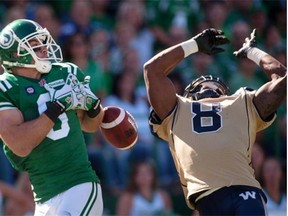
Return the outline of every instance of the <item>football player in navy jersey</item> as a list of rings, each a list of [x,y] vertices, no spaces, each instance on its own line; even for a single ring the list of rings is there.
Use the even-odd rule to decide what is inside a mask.
[[[103,116],[103,110],[99,99],[92,92],[89,86],[89,77],[85,77],[81,70],[75,64],[62,62],[61,48],[57,45],[47,30],[34,21],[22,19],[12,22],[2,29],[0,36],[0,54],[1,64],[5,71],[0,77],[0,132],[1,138],[4,142],[4,152],[14,168],[20,171],[27,171],[32,185],[35,203],[35,215],[102,215],[103,203],[99,180],[88,159],[82,131],[95,132],[101,123]]]
[[[237,57],[248,58],[257,64],[264,72],[270,80],[257,90],[241,88],[233,94],[229,93],[228,87],[218,78],[210,76],[203,76],[192,82],[186,88],[183,96],[176,94],[174,86],[167,76],[181,60],[198,51],[211,55],[225,51],[221,46],[229,42],[222,31],[211,28],[207,29],[190,39],[162,51],[150,59],[144,66],[144,75],[149,101],[152,107],[149,119],[149,123],[153,134],[168,142],[176,167],[188,206],[192,209],[197,209],[201,215],[265,215],[265,196],[258,181],[254,178],[254,172],[251,165],[251,156],[252,148],[257,132],[264,129],[270,125],[276,117],[276,110],[286,97],[286,67],[270,55],[255,47],[255,29],[245,41],[242,48],[234,53]]]

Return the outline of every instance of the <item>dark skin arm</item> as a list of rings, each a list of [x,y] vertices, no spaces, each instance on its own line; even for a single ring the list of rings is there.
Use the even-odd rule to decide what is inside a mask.
[[[147,90],[148,95],[148,99],[151,105],[159,117],[163,120],[176,105],[176,91],[174,86],[171,80],[167,76],[171,71],[184,57],[184,51],[180,45],[176,45],[164,50],[145,63],[144,68],[144,78]]]
[[[273,57],[269,55],[264,55],[260,62],[260,66],[268,77],[269,77],[270,81],[266,83],[257,90],[253,101],[262,119],[266,119],[274,113],[275,113],[277,109],[286,97],[287,83],[287,75],[286,71],[287,71],[286,67],[284,66],[277,60]]]

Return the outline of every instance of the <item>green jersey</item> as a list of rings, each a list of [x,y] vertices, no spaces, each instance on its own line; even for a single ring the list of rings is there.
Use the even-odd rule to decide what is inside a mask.
[[[64,191],[76,185],[81,183],[94,181],[99,182],[99,180],[91,166],[87,154],[86,146],[78,118],[75,110],[69,110],[59,116],[54,126],[47,135],[45,139],[26,157],[20,157],[16,155],[4,144],[4,152],[14,168],[21,171],[28,171],[34,194],[35,202],[43,202]],[[42,74],[41,79],[33,79],[21,76],[17,76],[7,72],[0,75],[0,110],[11,109],[18,109],[21,111],[25,121],[29,121],[35,119],[46,110],[46,103],[51,100],[49,94],[43,85],[47,83],[51,85],[56,89],[60,89],[65,83],[68,73],[72,73],[76,75],[80,81],[83,81],[84,76],[80,69],[75,65],[71,63],[58,63],[53,65],[51,71],[46,74]]]

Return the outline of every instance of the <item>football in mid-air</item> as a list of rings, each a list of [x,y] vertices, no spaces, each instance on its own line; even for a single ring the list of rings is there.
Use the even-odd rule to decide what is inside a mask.
[[[120,107],[114,106],[106,106],[108,107],[104,107],[104,116],[101,125],[101,131],[104,137],[108,142],[114,146],[119,149],[124,150],[128,149],[134,146],[138,139],[138,134],[137,125],[133,117],[129,112],[124,109]]]

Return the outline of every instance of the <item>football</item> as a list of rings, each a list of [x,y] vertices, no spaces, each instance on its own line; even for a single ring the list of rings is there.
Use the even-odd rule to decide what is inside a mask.
[[[129,112],[119,107],[115,106],[106,106],[108,107],[104,107],[104,116],[100,128],[102,133],[104,137],[110,144],[119,149],[124,150],[128,149],[134,146],[138,139],[138,134],[137,125],[134,118],[133,117]]]

